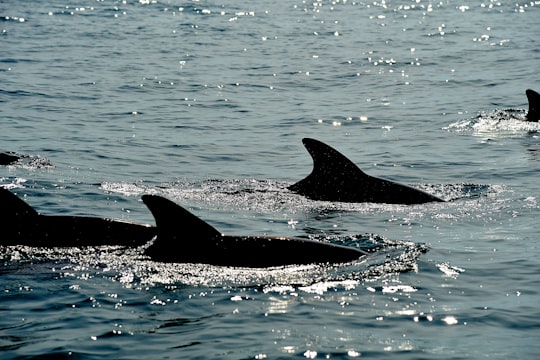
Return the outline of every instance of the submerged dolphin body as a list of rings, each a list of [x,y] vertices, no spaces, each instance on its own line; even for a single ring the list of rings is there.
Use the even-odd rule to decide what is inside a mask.
[[[314,163],[312,172],[307,177],[288,187],[288,189],[313,200],[348,202],[364,202],[398,204],[417,204],[429,202],[443,202],[444,200],[425,192],[406,185],[368,175],[361,170],[350,160],[333,148],[315,139],[306,138],[302,140]]]
[[[22,200],[8,190],[0,187],[0,245],[24,245],[36,247],[69,247],[110,245],[133,246],[144,245],[156,235],[156,228],[149,225],[143,225],[105,218],[73,216],[41,215]]]
[[[259,268],[320,263],[346,263],[364,258],[368,254],[356,248],[296,238],[249,236],[232,236],[224,235],[210,225],[173,202],[160,196],[152,195],[143,195],[142,199],[155,217],[158,232],[156,239],[152,245],[146,250],[146,254],[156,261],[186,263],[200,263],[223,266]]]
[[[529,108],[528,112],[526,116],[527,121],[537,122],[540,121],[540,94],[533,90],[529,89],[525,91],[528,99]]]

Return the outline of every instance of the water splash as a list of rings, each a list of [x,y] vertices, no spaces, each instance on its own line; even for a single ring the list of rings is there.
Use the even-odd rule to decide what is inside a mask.
[[[270,180],[244,179],[221,180],[217,179],[208,179],[198,182],[181,180],[170,183],[163,183],[158,185],[141,182],[133,183],[117,183],[105,182],[101,184],[101,189],[108,192],[120,193],[126,196],[141,196],[145,194],[151,194],[163,196],[177,202],[203,206],[211,204],[213,209],[250,211],[255,212],[276,212],[299,213],[307,211],[351,211],[363,213],[384,212],[389,211],[408,212],[412,207],[407,205],[364,203],[346,203],[310,200],[287,189],[290,183]],[[460,183],[462,184],[420,184],[415,187],[447,200],[476,198],[497,190],[490,185]]]
[[[196,286],[233,288],[240,287],[261,287],[266,289],[281,286],[304,287],[306,292],[311,287],[316,291],[343,286],[369,278],[374,279],[397,273],[415,270],[417,258],[428,250],[426,245],[400,241],[393,241],[377,235],[366,234],[339,238],[335,237],[327,237],[324,241],[339,241],[356,246],[371,253],[367,259],[344,264],[333,265],[321,264],[294,266],[289,266],[261,269],[222,267],[203,264],[165,263],[154,262],[144,255],[144,250],[148,245],[137,248],[125,248],[117,246],[74,248],[34,248],[23,246],[8,246],[0,247],[0,258],[3,264],[3,271],[15,271],[26,266],[40,264],[43,272],[53,271],[63,277],[73,277],[83,280],[99,276],[122,283],[126,288],[145,288],[149,286]]]
[[[472,133],[479,136],[502,137],[506,137],[521,136],[525,133],[535,133],[540,131],[540,122],[534,122],[526,121],[526,110],[520,109],[506,109],[487,112],[482,112],[477,117],[456,122],[449,125],[443,129],[460,133]]]

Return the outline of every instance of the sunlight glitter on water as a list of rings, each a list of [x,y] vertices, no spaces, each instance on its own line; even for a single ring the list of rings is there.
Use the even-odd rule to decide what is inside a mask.
[[[534,132],[540,132],[540,122],[525,121],[526,110],[519,110],[509,109],[507,110],[500,110],[488,112],[482,112],[475,118],[461,120],[450,124],[442,129],[450,131],[463,132],[471,132],[475,135],[480,136],[488,136],[494,138],[501,138],[513,136],[521,136],[525,133]]]
[[[225,232],[289,235],[372,249],[367,263],[334,268],[320,267],[257,271],[235,269],[230,271],[196,264],[158,264],[147,259],[141,249],[94,248],[82,250],[1,248],[3,291],[2,337],[8,357],[135,357],[166,349],[170,358],[347,358],[363,356],[371,358],[535,358],[539,349],[529,335],[539,322],[534,300],[537,203],[538,124],[523,124],[525,98],[515,94],[536,77],[534,37],[538,1],[433,2],[428,0],[398,1],[294,1],[285,6],[276,2],[215,4],[197,1],[177,5],[156,1],[93,2],[92,7],[68,0],[63,4],[10,2],[11,16],[2,23],[4,85],[1,92],[4,149],[48,156],[55,167],[17,165],[6,169],[2,183],[25,190],[42,210],[116,214],[108,205],[140,210],[139,221],[154,221],[138,197],[145,193],[156,193],[190,208]],[[381,174],[400,177],[450,202],[413,207],[308,201],[287,191],[287,186],[309,172],[311,166],[298,140],[306,134],[350,147],[352,158],[370,166],[374,162],[396,164],[413,159],[417,171],[374,169]],[[499,106],[517,106],[515,110],[492,110]],[[465,319],[479,319],[467,330]],[[475,308],[480,303],[496,311]]]
[[[458,321],[456,317],[452,316],[447,316],[441,319],[441,320],[448,325],[454,325],[458,324]]]

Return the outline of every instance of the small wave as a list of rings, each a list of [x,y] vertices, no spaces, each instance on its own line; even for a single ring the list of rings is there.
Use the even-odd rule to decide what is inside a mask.
[[[456,132],[471,132],[482,136],[487,134],[493,137],[500,137],[521,136],[523,133],[540,132],[540,122],[534,122],[526,121],[526,110],[520,109],[505,109],[488,112],[482,112],[477,117],[456,122],[449,125],[443,129]]]
[[[50,160],[40,155],[35,155],[19,154],[10,152],[5,154],[9,154],[15,158],[17,158],[5,166],[12,167],[17,167],[32,170],[48,168],[53,168],[54,166]]]

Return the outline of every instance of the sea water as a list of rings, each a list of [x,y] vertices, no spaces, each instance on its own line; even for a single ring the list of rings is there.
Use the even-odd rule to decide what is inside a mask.
[[[185,207],[226,234],[292,236],[348,245],[371,251],[367,261],[339,266],[316,265],[258,270],[214,267],[198,264],[159,264],[144,257],[143,250],[117,247],[57,249],[0,246],[0,358],[5,359],[52,358],[96,359],[185,358],[265,359],[290,358],[310,359],[393,358],[408,359],[535,358],[540,351],[538,200],[540,193],[540,124],[523,122],[527,109],[526,88],[540,90],[538,24],[540,1],[298,1],[251,2],[239,1],[4,1],[0,2],[0,151],[12,151],[24,156],[17,164],[0,168],[0,182],[42,214],[109,217],[154,225],[154,218],[139,198],[146,193],[162,195]],[[313,164],[300,139],[314,137],[339,150],[369,174],[409,184],[449,201],[419,205],[351,204],[308,200],[287,190],[287,186],[310,174]]]

